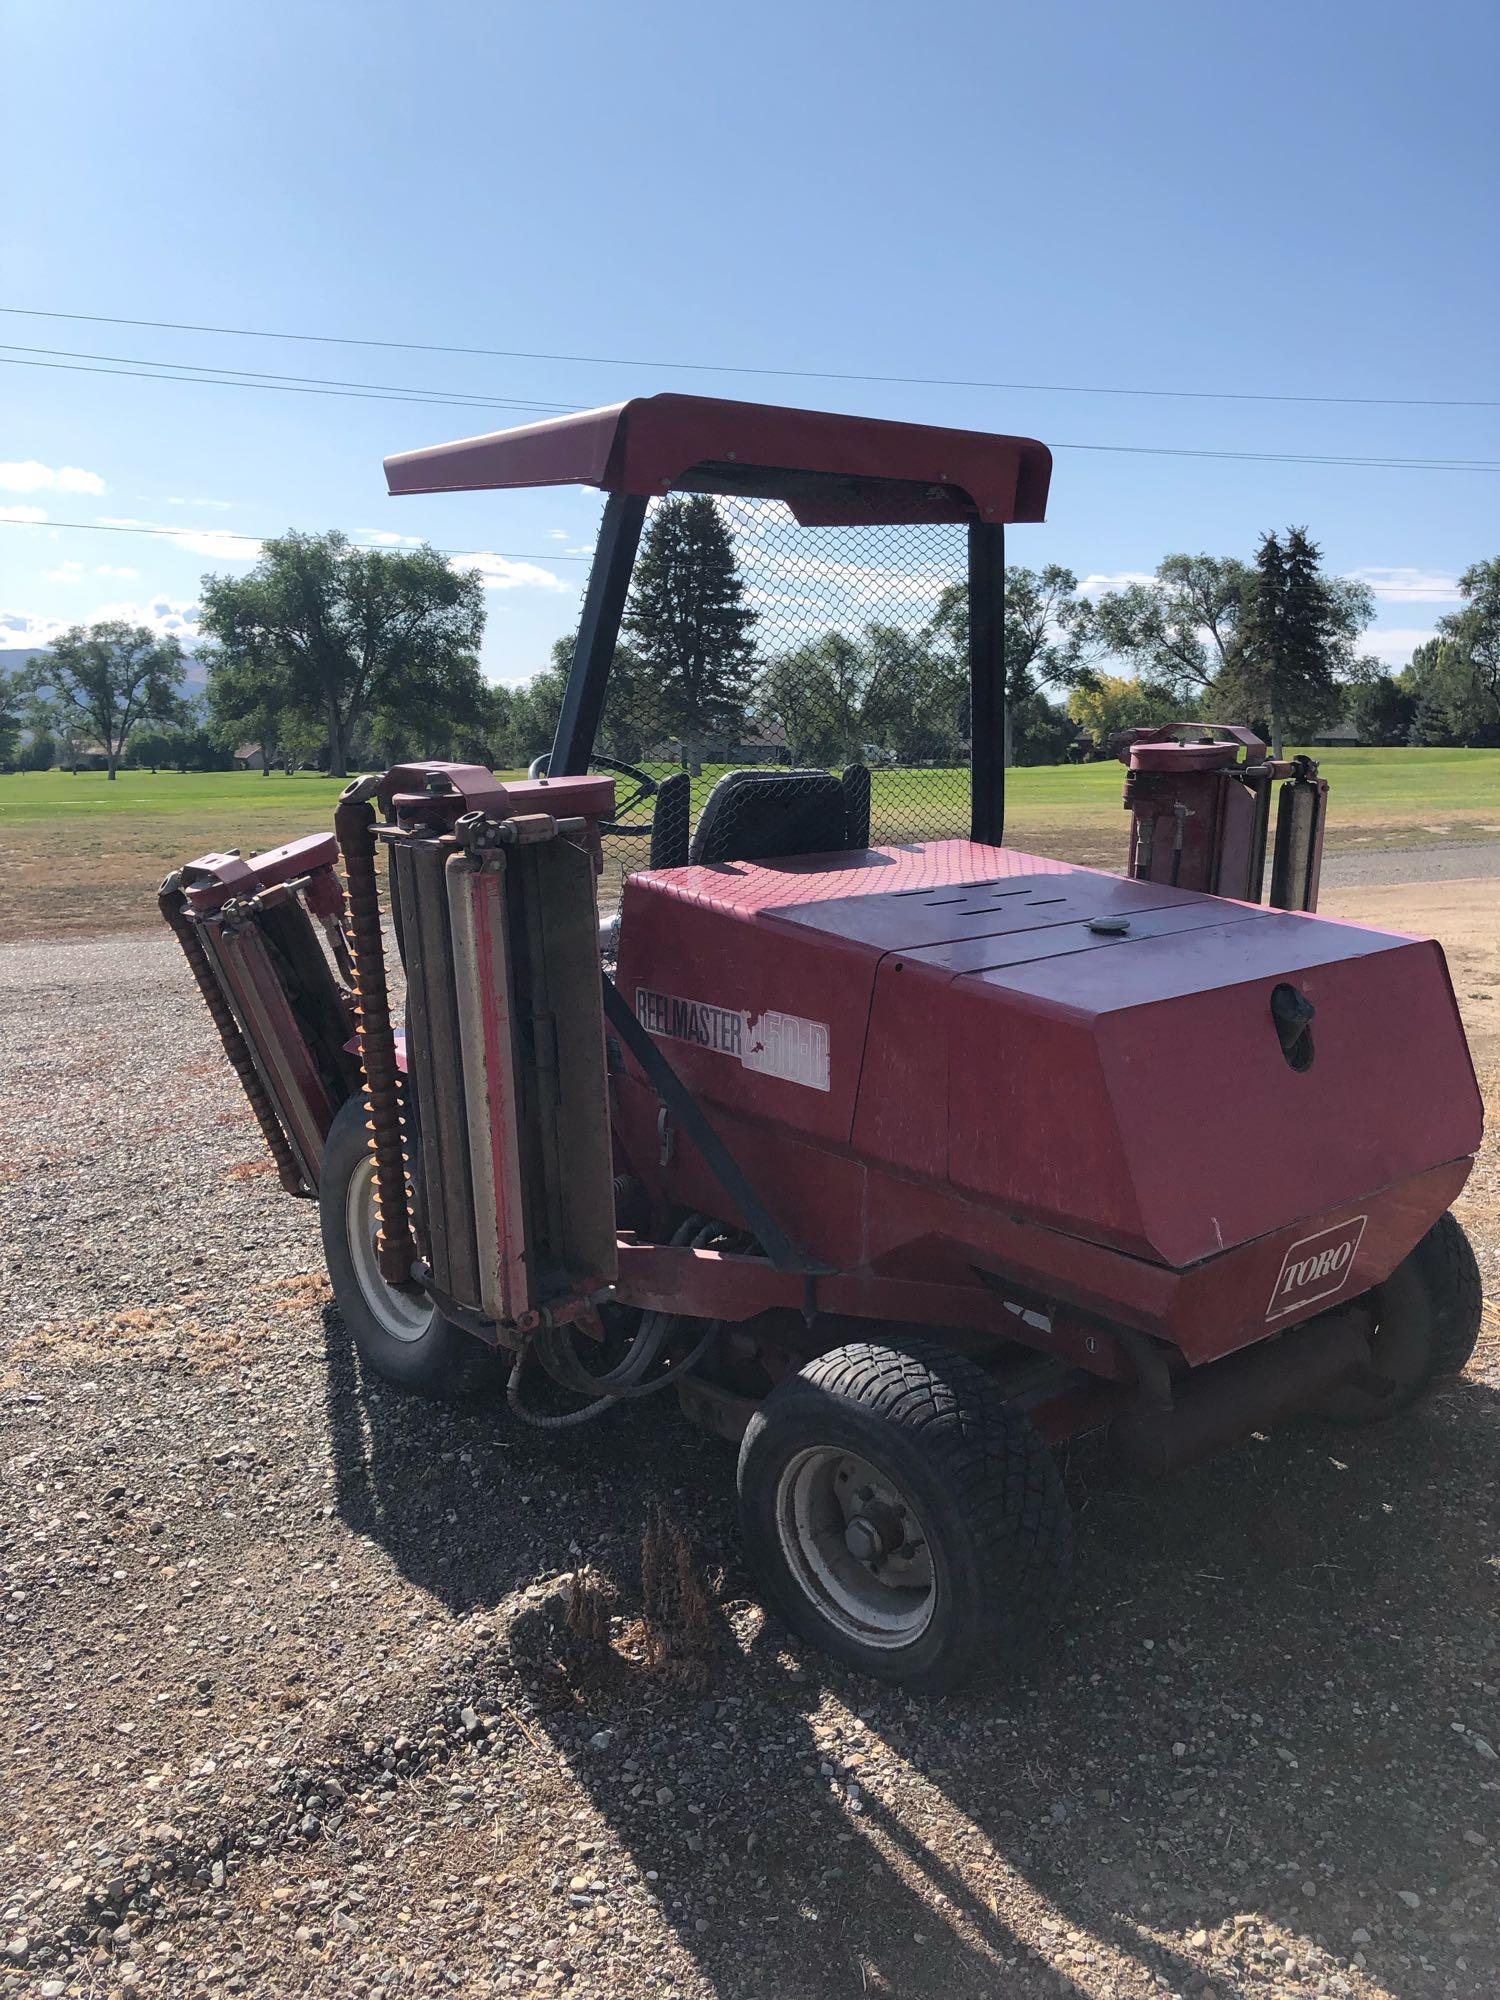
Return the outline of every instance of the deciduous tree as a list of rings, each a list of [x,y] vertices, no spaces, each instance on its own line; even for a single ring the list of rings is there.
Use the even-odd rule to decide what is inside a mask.
[[[1161,684],[1142,677],[1100,674],[1090,687],[1076,689],[1068,696],[1068,713],[1077,725],[1090,731],[1102,749],[1111,737],[1122,730],[1194,719],[1195,703]]]
[[[1240,643],[1240,623],[1255,572],[1238,559],[1178,553],[1167,556],[1156,568],[1154,583],[1135,582],[1101,597],[1087,614],[1099,651],[1131,663],[1143,679],[1173,690],[1179,702],[1192,703],[1238,662]]]
[[[1500,558],[1493,558],[1471,565],[1459,578],[1459,590],[1466,601],[1462,610],[1439,619],[1438,630],[1458,649],[1480,693],[1494,708],[1496,718],[1500,720]]]
[[[1098,649],[1088,605],[1079,595],[1075,573],[1059,565],[1048,565],[1039,572],[1020,566],[1008,568],[1005,575],[1004,630],[1006,693],[1005,762],[1014,762],[1016,712],[1022,703],[1048,689],[1068,690],[1091,684],[1094,677],[1091,661]],[[954,673],[967,686],[969,629],[968,586],[956,583],[943,592],[927,636],[946,652]]]
[[[25,669],[29,686],[46,695],[77,731],[95,739],[105,753],[109,780],[115,780],[119,761],[132,730],[144,722],[173,720],[179,710],[178,692],[184,677],[183,655],[178,638],[120,622],[104,622],[89,628],[76,626],[63,633]]]
[[[470,685],[484,626],[483,585],[477,572],[458,573],[430,547],[392,552],[354,547],[342,533],[291,534],[268,541],[256,567],[246,576],[206,576],[202,588],[202,626],[222,648],[248,661],[256,659],[287,678],[297,709],[317,713],[327,732],[330,773],[345,776],[350,746],[360,726],[376,712],[409,714],[417,725],[452,702],[459,684]]]

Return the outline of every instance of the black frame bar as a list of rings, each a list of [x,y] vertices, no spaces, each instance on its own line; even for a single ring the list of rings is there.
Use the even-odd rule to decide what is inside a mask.
[[[996,847],[1003,843],[1005,816],[1005,767],[1006,705],[1004,610],[1005,549],[1003,524],[972,522],[968,530],[971,811],[970,839]]]
[[[594,745],[648,502],[644,495],[613,493],[607,497],[581,616],[572,664],[554,738],[548,769],[552,775],[571,775],[586,772]]]

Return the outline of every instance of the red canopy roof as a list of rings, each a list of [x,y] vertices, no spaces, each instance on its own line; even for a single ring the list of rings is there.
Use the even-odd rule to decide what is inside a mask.
[[[393,494],[585,484],[610,492],[651,496],[673,489],[782,499],[805,525],[915,521],[1023,522],[1043,520],[1051,467],[1049,449],[1032,439],[667,393],[478,437],[393,455],[385,461],[389,492]]]

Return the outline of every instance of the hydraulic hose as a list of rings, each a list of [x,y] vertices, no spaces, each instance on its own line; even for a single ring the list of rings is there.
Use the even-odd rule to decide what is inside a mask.
[[[678,1318],[651,1311],[646,1314],[625,1356],[613,1369],[597,1375],[588,1371],[574,1354],[568,1329],[553,1329],[537,1334],[530,1346],[517,1357],[507,1383],[507,1401],[514,1414],[533,1427],[550,1430],[569,1428],[594,1420],[619,1402],[638,1399],[677,1384],[700,1364],[721,1328],[721,1321],[710,1321],[698,1343],[679,1364],[660,1376],[644,1379],[657,1360]],[[560,1386],[592,1399],[579,1409],[553,1416],[531,1410],[521,1401],[521,1384],[527,1359],[533,1353],[545,1373]],[[719,1231],[720,1225],[694,1214],[670,1238],[674,1246],[700,1247]]]

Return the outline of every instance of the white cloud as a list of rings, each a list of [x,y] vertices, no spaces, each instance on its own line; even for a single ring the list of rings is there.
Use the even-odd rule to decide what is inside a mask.
[[[370,546],[378,548],[416,547],[421,545],[422,538],[385,529],[359,529],[354,531],[354,535]]]
[[[190,601],[172,600],[164,596],[157,596],[148,602],[122,601],[97,606],[82,622],[91,625],[103,622],[117,622],[146,626],[158,634],[174,634],[181,639],[191,639],[197,636],[198,604]]]
[[[67,626],[67,620],[0,609],[0,649],[31,648],[49,645]]]
[[[261,558],[263,542],[252,538],[236,538],[224,533],[210,529],[173,535],[172,540],[174,545],[190,552],[213,560],[252,563]]]
[[[185,529],[132,517],[97,517],[100,526],[124,529],[142,529],[162,534],[175,546],[198,555],[224,561],[255,562],[262,553],[263,543],[255,538],[235,536],[231,531],[209,528]]]
[[[67,494],[102,494],[105,490],[105,483],[99,474],[74,466],[50,467],[36,460],[0,461],[0,490],[19,492],[49,491]]]
[[[56,582],[73,582],[78,580],[84,575],[84,565],[78,561],[70,559],[64,561],[56,568],[42,572],[44,579]]]
[[[529,562],[519,562],[491,552],[476,552],[472,554],[451,558],[450,565],[458,574],[477,570],[486,590],[504,590],[520,588],[536,588],[567,592],[571,586],[545,568]]]
[[[569,541],[570,535],[568,530],[560,529],[547,530],[549,539],[565,542]]]
[[[48,518],[47,510],[38,505],[0,505],[0,521],[31,523],[45,522]]]
[[[217,499],[202,497],[167,496],[166,504],[172,506],[191,506],[223,511],[230,510],[234,503]]]
[[[123,580],[137,580],[140,575],[139,569],[126,565],[101,564],[96,566],[95,574],[102,576],[110,576]]]
[[[131,625],[142,625],[161,635],[172,634],[187,642],[197,637],[197,603],[157,596],[148,602],[122,601],[103,603],[81,617],[67,619],[0,609],[0,649],[41,647],[51,644],[61,632],[76,624],[90,626],[103,622],[121,622]]]
[[[1373,655],[1389,668],[1401,668],[1407,664],[1415,648],[1436,636],[1431,627],[1392,628],[1370,627],[1360,638],[1358,643],[1361,653]]]
[[[1458,602],[1461,596],[1456,577],[1442,572],[1433,572],[1414,567],[1368,566],[1349,572],[1352,579],[1366,583],[1378,600],[1390,602]]]

